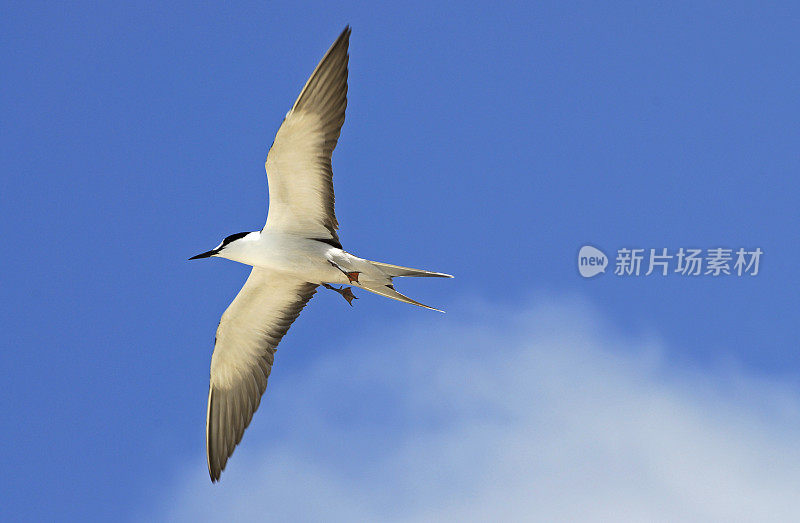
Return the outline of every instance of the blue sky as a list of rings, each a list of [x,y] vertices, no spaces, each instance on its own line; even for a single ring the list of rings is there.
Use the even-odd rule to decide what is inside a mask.
[[[268,498],[295,516],[325,467],[342,468],[336,457],[348,448],[349,478],[382,477],[374,466],[386,445],[423,444],[448,409],[405,408],[411,397],[402,380],[382,382],[396,358],[388,349],[404,347],[446,369],[460,358],[518,362],[526,347],[536,355],[565,346],[555,339],[529,346],[521,342],[555,310],[562,323],[598,322],[558,371],[565,380],[547,391],[521,384],[516,392],[535,398],[558,394],[555,404],[570,412],[569,385],[585,372],[622,383],[608,398],[656,397],[663,381],[676,404],[694,413],[751,412],[751,417],[685,432],[691,443],[731,429],[742,448],[779,448],[797,434],[800,366],[797,261],[800,53],[795,30],[800,11],[793,3],[597,4],[565,2],[452,5],[423,2],[401,6],[264,3],[223,6],[78,3],[56,7],[43,3],[7,5],[0,23],[3,189],[0,193],[0,217],[6,254],[3,258],[2,441],[0,515],[22,520],[73,519],[192,517],[171,499],[221,499],[248,474],[280,480],[279,469],[260,469],[242,456],[271,456],[282,448],[308,471],[287,484],[305,484],[304,496]],[[341,241],[362,257],[453,273],[455,281],[401,281],[398,289],[449,312],[443,316],[362,293],[352,310],[335,293],[319,292],[282,343],[265,400],[218,488],[205,477],[204,428],[209,361],[218,319],[245,279],[248,268],[223,260],[185,261],[234,232],[261,229],[266,211],[265,155],[280,122],[320,57],[347,22],[352,25],[348,116],[333,160]],[[613,254],[620,247],[760,247],[764,252],[758,277],[580,277],[574,264],[578,249],[587,242]],[[301,389],[338,352],[356,368],[361,357],[377,358],[375,378],[322,374],[323,387]],[[636,360],[655,346],[659,355],[638,389],[637,372],[582,365],[584,353]],[[347,435],[361,442],[356,449],[297,440],[307,429]],[[486,337],[466,338],[460,347],[441,341],[482,325]],[[529,311],[518,331],[495,328],[516,311]],[[642,442],[642,457],[658,448],[633,428],[625,441]],[[452,481],[444,500],[480,489]],[[372,509],[365,514],[402,519],[429,516]],[[675,410],[656,411],[667,437]],[[609,416],[577,448],[619,421]],[[521,415],[520,441],[539,418]],[[573,433],[566,425],[552,425],[553,442]],[[331,394],[343,399],[333,410],[320,408]],[[761,436],[744,434],[747,426],[764,422]],[[465,429],[452,437],[469,444],[472,432]],[[460,384],[469,398],[478,380]],[[534,376],[545,369],[524,358]],[[488,417],[498,407],[484,395]],[[457,424],[469,428],[475,419],[465,415]],[[402,371],[423,372],[408,361]],[[410,456],[430,457],[431,447]],[[531,450],[547,446],[531,438]]]

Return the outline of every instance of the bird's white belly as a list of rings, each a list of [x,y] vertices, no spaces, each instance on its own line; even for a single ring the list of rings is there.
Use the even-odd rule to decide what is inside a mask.
[[[276,271],[313,283],[332,282],[338,282],[344,275],[330,263],[330,251],[339,251],[326,243],[291,235],[262,233],[258,241],[254,242],[236,257],[235,261]]]

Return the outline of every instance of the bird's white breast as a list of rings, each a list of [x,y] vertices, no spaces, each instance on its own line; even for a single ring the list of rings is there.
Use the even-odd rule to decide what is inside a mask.
[[[341,275],[329,262],[329,253],[337,249],[323,242],[290,234],[261,231],[250,235],[237,242],[234,249],[227,249],[222,253],[222,257],[249,265],[277,271],[311,282],[335,281]]]

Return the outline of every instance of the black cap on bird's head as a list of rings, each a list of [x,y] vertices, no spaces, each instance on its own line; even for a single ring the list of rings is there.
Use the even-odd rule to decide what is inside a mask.
[[[197,255],[188,259],[191,260],[205,258],[213,256],[217,254],[221,251],[229,244],[233,242],[250,234],[250,232],[241,232],[229,236],[224,239],[217,247],[211,250]]]

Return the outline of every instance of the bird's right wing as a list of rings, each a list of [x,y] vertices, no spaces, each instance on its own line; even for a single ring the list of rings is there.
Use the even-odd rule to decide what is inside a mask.
[[[338,244],[337,228],[338,224],[335,214],[331,156],[336,145],[345,116],[347,102],[348,54],[350,28],[346,27],[317,66],[278,131],[265,163],[269,187],[269,210],[265,228],[304,236],[308,238],[331,240]]]
[[[215,348],[212,355],[206,429],[208,467],[212,481],[217,481],[228,460],[249,424],[266,388],[277,345],[316,290],[317,285],[287,277],[269,270],[255,267],[241,290],[222,316],[216,335]]]

